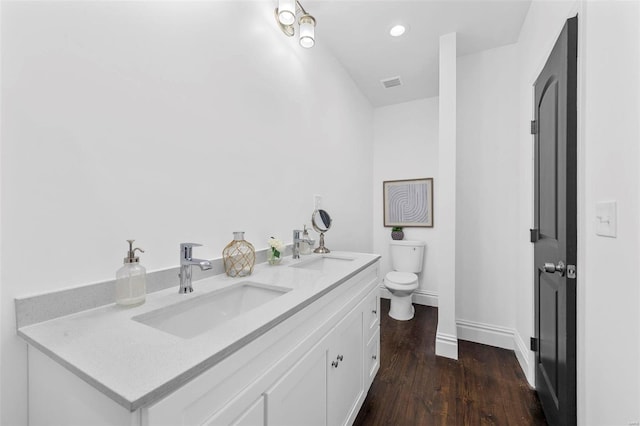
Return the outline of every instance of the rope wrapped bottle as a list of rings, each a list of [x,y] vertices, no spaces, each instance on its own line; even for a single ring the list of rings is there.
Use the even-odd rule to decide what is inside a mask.
[[[244,239],[244,232],[234,232],[234,239],[223,249],[223,260],[226,274],[231,277],[244,277],[249,275],[252,273],[255,263],[255,250],[253,245]]]

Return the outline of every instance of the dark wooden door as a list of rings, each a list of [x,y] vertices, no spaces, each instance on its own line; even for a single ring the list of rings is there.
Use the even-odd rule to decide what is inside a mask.
[[[536,388],[549,425],[576,425],[576,281],[575,271],[577,238],[576,175],[576,127],[577,116],[576,103],[577,81],[577,16],[567,21],[543,69],[535,83],[535,121],[533,130],[535,137],[535,225],[537,233],[534,238],[535,284]]]

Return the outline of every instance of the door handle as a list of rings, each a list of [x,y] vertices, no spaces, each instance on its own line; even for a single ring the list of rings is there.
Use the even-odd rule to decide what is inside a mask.
[[[566,269],[565,265],[563,261],[559,261],[557,265],[554,265],[556,264],[550,262],[544,263],[543,270],[548,273],[553,273],[558,272],[562,276],[564,276]]]
[[[332,361],[331,365],[336,368],[338,367],[340,362],[343,361],[344,358],[343,355],[338,355],[335,361]]]

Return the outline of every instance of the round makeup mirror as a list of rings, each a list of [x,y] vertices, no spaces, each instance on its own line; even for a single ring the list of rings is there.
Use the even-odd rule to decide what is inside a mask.
[[[329,214],[324,210],[320,209],[316,209],[312,216],[312,225],[316,232],[320,233],[319,247],[314,250],[314,253],[328,253],[331,251],[324,246],[324,233],[330,229],[331,225],[331,218]]]

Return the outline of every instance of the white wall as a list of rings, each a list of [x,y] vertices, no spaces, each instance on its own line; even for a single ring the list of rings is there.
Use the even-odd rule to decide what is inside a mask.
[[[581,24],[583,29],[583,99],[582,132],[584,198],[580,206],[583,213],[583,237],[579,248],[582,252],[581,265],[578,270],[579,298],[578,310],[582,313],[579,330],[579,382],[582,393],[579,401],[581,424],[629,424],[640,421],[640,315],[639,292],[640,272],[638,260],[640,256],[640,147],[640,26],[639,1],[629,2],[586,2]],[[595,235],[596,202],[617,200],[617,238],[607,238]]]
[[[319,43],[313,50],[304,50],[275,27],[271,2],[2,2],[2,134],[1,173],[2,249],[1,266],[2,310],[1,355],[2,425],[26,424],[26,347],[15,335],[13,297],[110,279],[121,264],[129,237],[146,250],[141,259],[150,271],[176,266],[178,243],[188,241],[204,243],[196,255],[209,258],[218,257],[235,230],[245,230],[247,239],[262,249],[271,234],[290,241],[292,230],[310,222],[313,194],[323,194],[323,205],[336,220],[325,241],[332,250],[372,250],[372,168],[373,110],[341,66]]]
[[[434,216],[438,222],[441,249],[438,254],[438,323],[435,350],[436,355],[458,359],[458,350],[456,321],[456,166],[457,74],[457,33],[451,33],[439,37],[439,136],[438,159],[440,180],[434,183]]]
[[[382,277],[391,270],[389,254],[390,228],[384,228],[383,207],[383,181],[388,180],[434,177],[434,182],[438,182],[438,98],[434,97],[375,109],[374,114],[373,183],[373,251],[382,255],[380,272]],[[437,288],[438,226],[431,228],[403,228],[406,240],[425,240],[427,244],[423,270],[419,277],[419,288],[414,295],[414,302],[419,298],[422,303],[437,306]]]
[[[517,227],[517,202],[518,182],[514,177],[518,175],[518,139],[517,46],[513,44],[458,58],[457,68],[458,78],[456,193],[456,315],[460,337],[513,349],[513,330],[515,326],[515,281],[521,279],[516,268],[517,254],[513,249],[519,237],[526,238],[526,231]]]
[[[530,120],[534,119],[533,85],[545,62],[567,18],[576,14],[577,1],[533,1],[523,24],[518,41],[518,112],[518,137],[514,142],[518,148],[517,166],[519,171],[514,177],[517,181],[517,192],[514,197],[518,206],[517,219],[518,232],[513,250],[517,253],[517,277],[514,281],[516,302],[516,354],[530,383],[534,384],[534,353],[529,350],[529,337],[534,336],[534,291],[533,248],[529,240],[528,230],[533,227],[533,140],[530,134]]]
[[[592,425],[607,424],[631,424],[640,420],[640,297],[638,283],[640,272],[637,260],[640,255],[640,173],[639,125],[640,107],[640,7],[638,2],[568,2],[533,2],[519,38],[520,138],[519,169],[519,227],[525,229],[532,224],[532,154],[528,123],[533,117],[532,85],[541,69],[566,19],[579,12],[578,193],[578,348],[578,424]],[[533,257],[531,245],[523,240],[518,244],[518,270],[520,275],[531,278],[518,281],[516,323],[517,333],[524,339],[533,334]],[[597,201],[618,201],[618,237],[614,239],[595,236],[595,206]],[[533,353],[529,353],[525,366],[529,380],[533,381]]]

